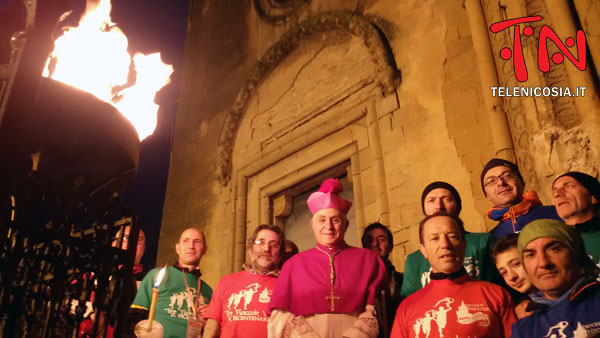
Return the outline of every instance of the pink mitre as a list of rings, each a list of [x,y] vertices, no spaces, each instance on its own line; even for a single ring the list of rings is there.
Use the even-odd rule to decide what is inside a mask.
[[[307,204],[310,210],[314,214],[320,210],[330,208],[335,209],[347,214],[352,204],[352,202],[345,200],[337,195],[343,191],[343,188],[337,179],[326,179],[321,185],[319,191],[312,193],[307,200]]]

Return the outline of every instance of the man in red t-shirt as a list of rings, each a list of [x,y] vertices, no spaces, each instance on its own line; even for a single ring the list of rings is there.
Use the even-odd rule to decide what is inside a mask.
[[[516,320],[514,305],[508,292],[498,285],[478,280],[468,275],[463,265],[466,244],[463,223],[457,216],[447,213],[435,213],[424,218],[419,225],[420,248],[421,252],[431,265],[430,283],[405,299],[398,308],[390,337],[427,337],[431,336],[446,337],[509,337],[512,323]]]
[[[243,265],[244,271],[228,275],[221,279],[214,292],[205,317],[208,319],[204,329],[203,338],[210,338],[217,337],[226,338],[230,337],[261,338],[267,337],[267,327],[268,317],[266,312],[279,271],[279,265],[282,254],[285,250],[285,240],[283,232],[279,227],[272,225],[260,225],[255,231],[248,241],[248,253],[252,262]]]

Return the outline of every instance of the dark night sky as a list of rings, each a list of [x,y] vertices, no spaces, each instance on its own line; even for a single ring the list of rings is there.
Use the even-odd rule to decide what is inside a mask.
[[[179,89],[189,6],[189,0],[112,0],[111,20],[118,25],[128,38],[130,53],[135,52],[149,53],[160,52],[164,63],[173,65],[175,71],[171,76],[171,82],[158,93],[155,101],[160,105],[157,130],[142,142],[137,177],[126,189],[123,198],[123,203],[133,208],[140,218],[141,226],[147,237],[147,248],[141,263],[150,268],[155,262],[163,208],[168,172]],[[71,20],[79,21],[80,13],[85,7],[85,0],[69,0],[74,8]]]
[[[155,101],[160,105],[158,126],[153,135],[142,142],[137,176],[124,193],[124,203],[132,207],[140,217],[141,225],[147,236],[147,246],[143,261],[144,266],[153,266],[156,259],[168,172],[177,104],[180,83],[189,4],[188,0],[113,0],[112,20],[117,23],[128,37],[130,51],[137,51],[145,53],[160,51],[163,62],[174,66],[174,72],[171,76],[172,82],[160,91]]]

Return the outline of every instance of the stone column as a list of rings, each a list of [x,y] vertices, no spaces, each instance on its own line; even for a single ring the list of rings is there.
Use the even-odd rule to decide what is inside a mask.
[[[369,103],[367,114],[367,119],[369,142],[369,147],[373,154],[373,165],[375,170],[376,180],[375,185],[377,190],[379,209],[379,220],[380,222],[389,226],[390,222],[389,205],[387,193],[387,187],[385,174],[383,154],[379,129],[379,123],[377,118],[376,103],[375,97]]]
[[[479,0],[464,0],[463,5],[466,9],[470,27],[480,79],[482,86],[482,92],[489,120],[491,133],[495,156],[515,162],[515,154],[509,124],[502,99],[499,97],[494,97],[490,88],[499,86],[499,81],[488,32],[488,28],[482,6]]]
[[[596,66],[596,73],[592,76],[600,77],[600,25],[598,24],[600,21],[600,3],[596,0],[573,0],[574,4],[579,16],[580,21],[586,34],[588,48],[593,59],[587,62],[593,62]]]
[[[353,185],[354,193],[354,199],[353,206],[355,209],[356,224],[358,233],[362,233],[366,225],[364,211],[364,207],[362,189],[361,171],[360,167],[358,151],[351,155],[351,163],[349,176]]]
[[[235,204],[235,215],[234,238],[234,252],[232,265],[229,272],[232,273],[239,270],[241,266],[245,261],[245,253],[246,247],[245,243],[246,239],[246,219],[247,189],[247,178],[241,174],[240,177],[237,181]]]
[[[588,88],[585,96],[576,98],[573,101],[583,121],[589,121],[588,118],[594,119],[598,124],[598,113],[600,110],[600,103],[598,97],[594,92],[595,85],[593,79],[594,74],[591,70],[591,66],[594,62],[594,58],[587,60],[588,68],[584,71],[580,71],[565,60],[563,63],[568,65],[564,67],[569,76],[572,91],[576,86]],[[574,19],[576,14],[572,12],[568,0],[546,0],[548,11],[552,18],[552,28],[558,35],[563,40],[569,37],[575,37],[577,29]],[[593,34],[585,34],[591,37],[593,42]],[[590,53],[595,50],[589,47]],[[588,46],[590,46],[590,42],[588,37]]]

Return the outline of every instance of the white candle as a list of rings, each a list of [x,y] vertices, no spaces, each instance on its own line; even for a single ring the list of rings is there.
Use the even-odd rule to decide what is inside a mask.
[[[166,269],[166,265],[164,268],[159,271],[155,285],[153,289],[152,290],[152,295],[148,321],[147,326],[147,332],[150,332],[155,313],[156,304],[159,293],[159,292],[158,288],[164,275]]]

